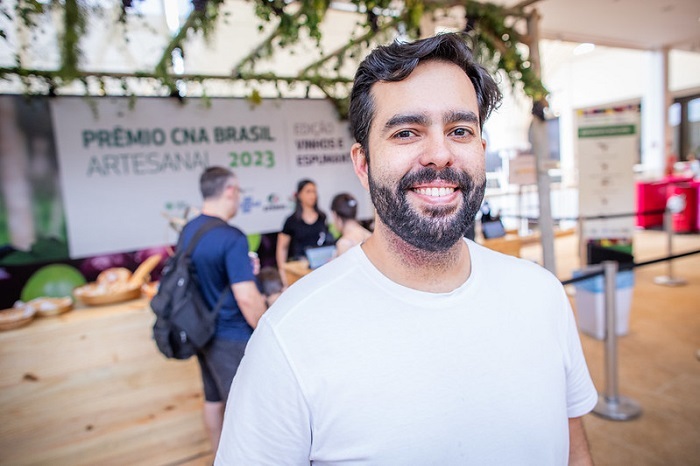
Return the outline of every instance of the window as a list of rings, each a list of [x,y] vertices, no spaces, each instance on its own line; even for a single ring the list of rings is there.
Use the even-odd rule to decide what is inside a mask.
[[[688,102],[688,116],[687,125],[688,129],[687,134],[687,145],[684,154],[694,154],[696,159],[700,159],[700,96],[689,101]]]
[[[687,161],[692,154],[695,158],[700,158],[700,94],[688,97],[680,98],[676,99],[669,109],[669,124],[672,129],[672,149],[674,153],[678,155],[680,161]]]

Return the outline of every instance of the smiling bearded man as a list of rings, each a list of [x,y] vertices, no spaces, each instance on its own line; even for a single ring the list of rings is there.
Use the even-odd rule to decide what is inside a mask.
[[[492,251],[461,237],[481,202],[484,193],[486,141],[482,137],[483,123],[501,98],[495,82],[475,60],[460,35],[446,34],[410,43],[397,43],[376,49],[361,63],[355,77],[350,106],[350,125],[357,142],[350,148],[354,171],[364,188],[369,190],[376,209],[374,233],[366,240],[292,285],[260,320],[234,380],[216,465],[521,465],[591,464],[581,417],[593,408],[598,398],[587,369],[569,301],[559,280],[539,265]]]

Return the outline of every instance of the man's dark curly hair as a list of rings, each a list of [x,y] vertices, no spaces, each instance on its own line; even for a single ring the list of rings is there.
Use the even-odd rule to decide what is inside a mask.
[[[357,142],[361,145],[368,157],[368,144],[369,131],[374,115],[374,103],[371,93],[372,86],[378,82],[396,82],[407,78],[422,61],[437,60],[451,62],[463,69],[475,88],[479,109],[479,123],[481,128],[493,109],[501,103],[502,95],[495,81],[483,66],[476,62],[470,49],[465,42],[465,38],[457,33],[442,34],[410,43],[395,42],[387,46],[381,46],[372,51],[359,66],[354,79],[354,83],[350,98],[349,116],[350,128]]]

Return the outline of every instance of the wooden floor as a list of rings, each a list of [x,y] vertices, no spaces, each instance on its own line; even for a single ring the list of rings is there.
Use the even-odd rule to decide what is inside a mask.
[[[37,319],[27,327],[0,333],[0,465],[210,465],[212,456],[201,419],[202,400],[197,363],[168,361],[159,356],[150,338],[151,314],[141,300],[108,307],[77,309],[61,317]],[[700,347],[700,254],[674,261],[674,274],[689,281],[685,287],[669,288],[653,284],[653,277],[667,273],[665,263],[637,269],[629,335],[619,338],[619,375],[620,393],[640,403],[644,411],[639,419],[623,422],[608,421],[591,414],[584,418],[596,465],[700,465],[700,363],[697,352]],[[635,239],[635,260],[639,262],[666,256],[666,240],[663,232],[637,232]],[[565,236],[556,239],[557,275],[566,280],[578,266],[576,236]],[[604,387],[604,343],[582,334],[582,342],[594,381],[601,391]],[[700,249],[700,235],[675,235],[674,252]],[[529,244],[520,253],[526,258],[540,262],[539,246]]]
[[[687,280],[687,285],[673,288],[653,284],[654,277],[668,275],[668,262],[636,268],[628,335],[618,338],[617,354],[619,394],[632,399],[641,405],[643,412],[639,418],[629,421],[611,421],[590,413],[584,420],[596,466],[640,465],[649,466],[700,466],[700,346],[700,253],[673,261],[673,275]],[[640,263],[668,256],[667,235],[660,231],[636,232],[634,243],[635,262]],[[583,334],[581,340],[591,374],[599,392],[605,391],[605,343]],[[563,280],[572,276],[571,271],[579,267],[579,261],[574,252],[577,248],[577,236],[556,239],[557,275]],[[700,235],[673,235],[673,254],[700,249]],[[538,261],[541,256],[539,246],[529,246],[522,255]]]

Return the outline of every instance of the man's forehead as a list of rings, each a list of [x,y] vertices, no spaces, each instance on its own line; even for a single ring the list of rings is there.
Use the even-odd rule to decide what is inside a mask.
[[[371,88],[371,92],[375,92],[376,88],[386,86],[397,87],[420,76],[426,76],[433,80],[435,75],[447,73],[451,74],[451,80],[456,81],[460,81],[464,80],[464,83],[471,83],[471,79],[465,70],[458,65],[448,60],[432,59],[422,61],[407,75],[399,80],[379,80],[374,83]]]
[[[373,102],[374,112],[374,119],[381,115],[384,120],[392,118],[395,113],[408,113],[421,114],[434,113],[438,108],[440,113],[468,112],[479,113],[478,100],[475,89],[468,75],[459,67],[453,63],[433,60],[419,64],[417,68],[402,81],[378,81],[370,88],[370,96]]]

